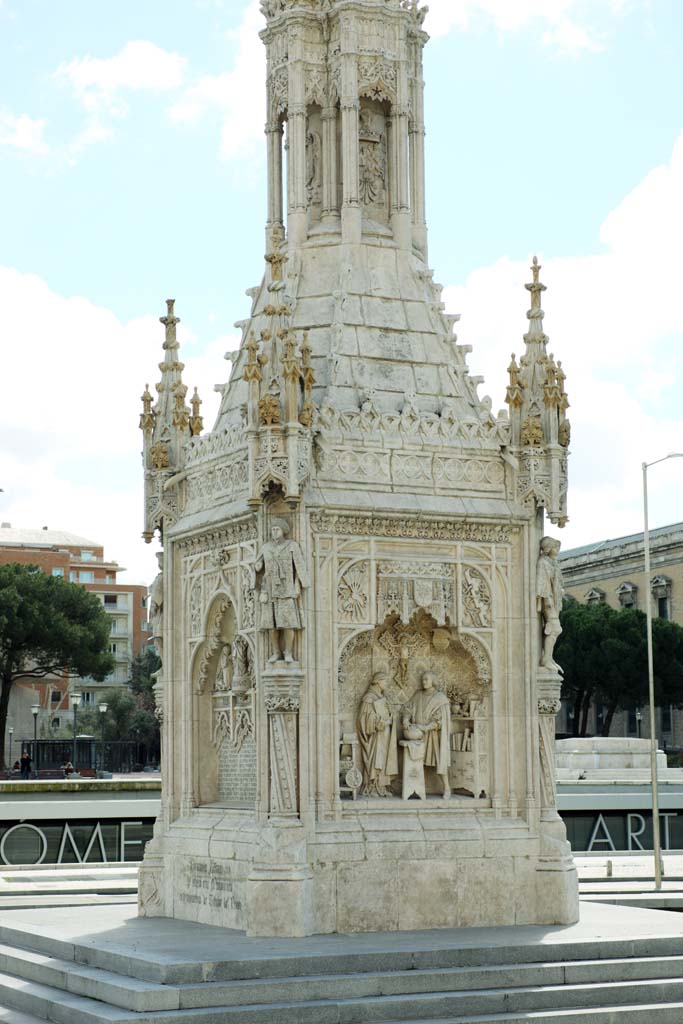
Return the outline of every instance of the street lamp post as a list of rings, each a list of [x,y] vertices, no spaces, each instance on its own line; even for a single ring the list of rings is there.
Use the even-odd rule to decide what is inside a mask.
[[[635,714],[637,726],[637,736],[640,740],[641,737],[642,719],[642,713],[640,709],[641,708],[637,708]]]
[[[34,767],[34,771],[37,777],[38,771],[37,735],[37,721],[40,708],[40,704],[35,704],[31,706],[31,712],[33,716],[34,734],[34,741],[33,752],[35,765]]]
[[[650,753],[653,821],[653,844],[655,875],[655,889],[660,890],[662,883],[662,862],[658,797],[657,770],[657,741],[655,723],[654,671],[653,662],[652,617],[651,573],[648,516],[647,469],[671,458],[683,458],[683,454],[675,452],[649,463],[642,462],[643,490],[645,571],[647,592],[646,597],[646,619],[647,641],[649,709],[650,723]]]
[[[74,731],[73,742],[73,756],[72,760],[74,771],[75,773],[77,770],[76,755],[77,746],[76,742],[77,730],[77,710],[81,702],[81,693],[73,692],[71,696],[71,700],[73,709],[74,717],[73,727]]]
[[[9,726],[8,730],[9,740],[9,769],[11,772],[12,764],[12,747],[14,730],[14,726]]]
[[[105,756],[105,744],[104,739],[105,719],[104,717],[108,709],[108,703],[103,701],[99,703],[98,708],[100,713],[101,733],[101,766],[103,771],[105,768],[104,758]]]

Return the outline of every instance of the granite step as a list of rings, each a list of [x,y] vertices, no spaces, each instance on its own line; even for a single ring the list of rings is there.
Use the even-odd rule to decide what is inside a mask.
[[[633,982],[607,982],[584,985],[541,986],[362,998],[317,1000],[293,1003],[278,1002],[243,1005],[136,1012],[6,974],[0,974],[0,1004],[60,1024],[185,1024],[260,1024],[379,1024],[436,1021],[467,1022],[492,1020],[571,1020],[575,1022],[626,1020],[622,1012],[632,1013],[631,1020],[646,1020],[632,1016],[637,1012],[653,1015],[652,1006],[662,1011],[683,1005],[683,981],[675,978]],[[680,1022],[681,1017],[669,1016],[658,1019]]]
[[[537,986],[664,979],[683,975],[683,956],[630,958],[578,961],[568,963],[548,962],[495,966],[333,974],[286,978],[263,978],[256,980],[179,985],[160,985],[39,953],[0,944],[0,971],[23,979],[103,1001],[118,1007],[139,1011],[226,1006],[242,1006],[259,1003],[290,1003],[317,1000],[409,995]]]
[[[362,975],[401,971],[440,970],[456,968],[514,967],[518,965],[587,963],[622,959],[630,961],[674,956],[683,957],[683,933],[629,938],[618,938],[526,944],[512,941],[504,945],[448,945],[438,940],[423,948],[362,948],[362,939],[350,938],[344,951],[339,951],[338,944],[326,951],[323,939],[315,953],[306,939],[306,949],[278,954],[270,943],[251,944],[236,932],[234,946],[239,953],[221,958],[193,956],[193,931],[185,937],[187,954],[180,954],[174,941],[168,952],[158,953],[137,936],[131,947],[100,941],[96,935],[88,941],[81,937],[71,939],[11,924],[12,915],[5,914],[0,925],[0,943],[15,949],[29,948],[35,952],[155,984],[179,985],[271,979],[296,979],[335,975]]]
[[[384,1024],[526,1024],[530,1022],[538,1024],[648,1024],[653,1020],[660,1024],[681,1024],[683,1020],[683,1003],[611,1006],[592,1007],[587,1009],[555,1010],[547,1010],[522,1014],[506,1013],[494,1015],[423,1019],[411,1021],[399,1020],[384,1022]]]

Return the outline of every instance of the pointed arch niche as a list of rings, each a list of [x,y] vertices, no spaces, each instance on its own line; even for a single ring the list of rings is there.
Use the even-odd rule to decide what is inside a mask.
[[[359,705],[375,672],[382,671],[389,677],[386,695],[397,724],[400,739],[402,710],[420,686],[423,673],[429,671],[436,675],[438,688],[444,691],[450,700],[452,732],[452,759],[450,778],[453,795],[488,803],[490,797],[491,775],[490,763],[491,741],[492,677],[490,654],[482,641],[468,633],[456,631],[450,624],[439,626],[431,615],[420,609],[406,624],[396,615],[389,615],[380,626],[356,633],[345,645],[339,658],[338,681],[339,690],[340,788],[342,798],[352,791],[343,781],[351,766],[360,769],[357,757],[356,723]],[[432,768],[426,770],[427,792],[434,795],[440,792],[440,786]],[[392,787],[393,796],[399,797],[400,787],[397,778]],[[363,807],[362,799],[354,807]]]
[[[193,754],[194,796],[196,805],[221,804],[236,806],[254,805],[256,798],[256,751],[254,735],[254,700],[252,658],[248,641],[237,633],[235,605],[227,594],[219,593],[213,598],[206,615],[204,637],[195,651],[192,664],[193,696]]]

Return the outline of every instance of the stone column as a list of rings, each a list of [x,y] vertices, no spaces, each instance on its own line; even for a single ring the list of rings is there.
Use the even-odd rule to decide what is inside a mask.
[[[308,223],[306,181],[306,145],[307,121],[305,91],[305,67],[303,61],[303,42],[298,33],[294,33],[291,38],[288,89],[288,175],[290,187],[291,205],[289,213],[288,233],[290,244],[295,246],[303,243],[307,237]]]
[[[283,673],[277,673],[274,690],[270,679],[270,690],[265,699],[268,721],[269,759],[269,816],[273,819],[297,819],[299,814],[299,695],[302,673],[287,672],[285,681]]]
[[[323,136],[322,143],[323,150],[322,155],[323,169],[322,192],[322,215],[324,220],[338,216],[337,148],[337,109],[333,106],[323,108],[322,115]]]
[[[299,769],[299,704],[303,673],[299,668],[282,666],[263,673],[262,678],[268,722],[269,770],[269,820],[261,835],[260,851],[247,880],[247,931],[249,935],[288,936],[304,936],[312,933],[312,873],[308,863],[305,831],[300,820]]]
[[[424,84],[421,78],[413,84],[413,106],[414,114],[409,126],[410,136],[411,180],[411,196],[413,231],[413,241],[427,262],[426,192],[425,173],[425,137],[424,114]]]
[[[559,686],[553,686],[551,680],[543,680],[538,703],[539,725],[540,794],[541,810],[541,819],[546,821],[558,819],[556,803],[555,736],[555,720],[561,706],[559,696]]]
[[[355,54],[344,54],[342,61],[342,95],[341,106],[342,140],[343,192],[342,219],[342,240],[347,243],[360,244],[362,232],[362,214],[359,195],[359,118],[360,104],[358,96],[358,78]]]
[[[268,159],[268,219],[266,245],[266,252],[271,253],[274,249],[274,236],[280,237],[283,229],[283,175],[282,152],[282,125],[278,122],[268,124],[266,128]]]
[[[396,205],[395,212],[392,218],[394,229],[394,237],[402,249],[412,249],[412,230],[410,206],[409,142],[408,137],[409,117],[407,107],[399,107],[396,111],[394,117],[395,157],[395,171]]]

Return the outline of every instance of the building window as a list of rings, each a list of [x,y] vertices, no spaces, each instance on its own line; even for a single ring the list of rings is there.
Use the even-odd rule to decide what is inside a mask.
[[[590,605],[604,603],[606,598],[605,592],[597,588],[592,588],[585,596],[586,603]]]
[[[617,588],[617,594],[620,606],[623,608],[637,608],[637,586],[627,581]]]
[[[111,584],[116,582],[114,574],[108,573],[106,575],[106,583],[107,583]]]
[[[89,550],[81,550],[81,560],[88,562],[95,560],[95,556],[93,551]]]
[[[81,570],[79,573],[79,581],[82,583],[94,583],[94,572],[91,570]]]
[[[141,601],[141,606],[143,609],[147,607],[147,600],[146,596],[142,596]]]
[[[69,579],[70,577],[70,582],[75,582],[76,580],[76,573],[73,569],[72,571],[71,569]]]
[[[65,573],[63,568],[52,568],[52,577],[64,578]]]
[[[56,731],[60,728],[60,720],[57,716],[51,720],[51,728]]]
[[[665,576],[657,576],[652,579],[651,585],[652,595],[656,611],[658,617],[667,620],[671,618],[671,579]]]
[[[117,606],[117,594],[104,594],[104,606]]]
[[[51,703],[57,705],[61,702],[62,696],[61,692],[57,690],[53,690],[51,693]]]
[[[92,691],[83,691],[82,697],[84,705],[94,705],[96,698],[96,694]]]
[[[115,643],[111,643],[109,648],[110,652],[110,653],[115,654],[117,653],[117,644]]]

